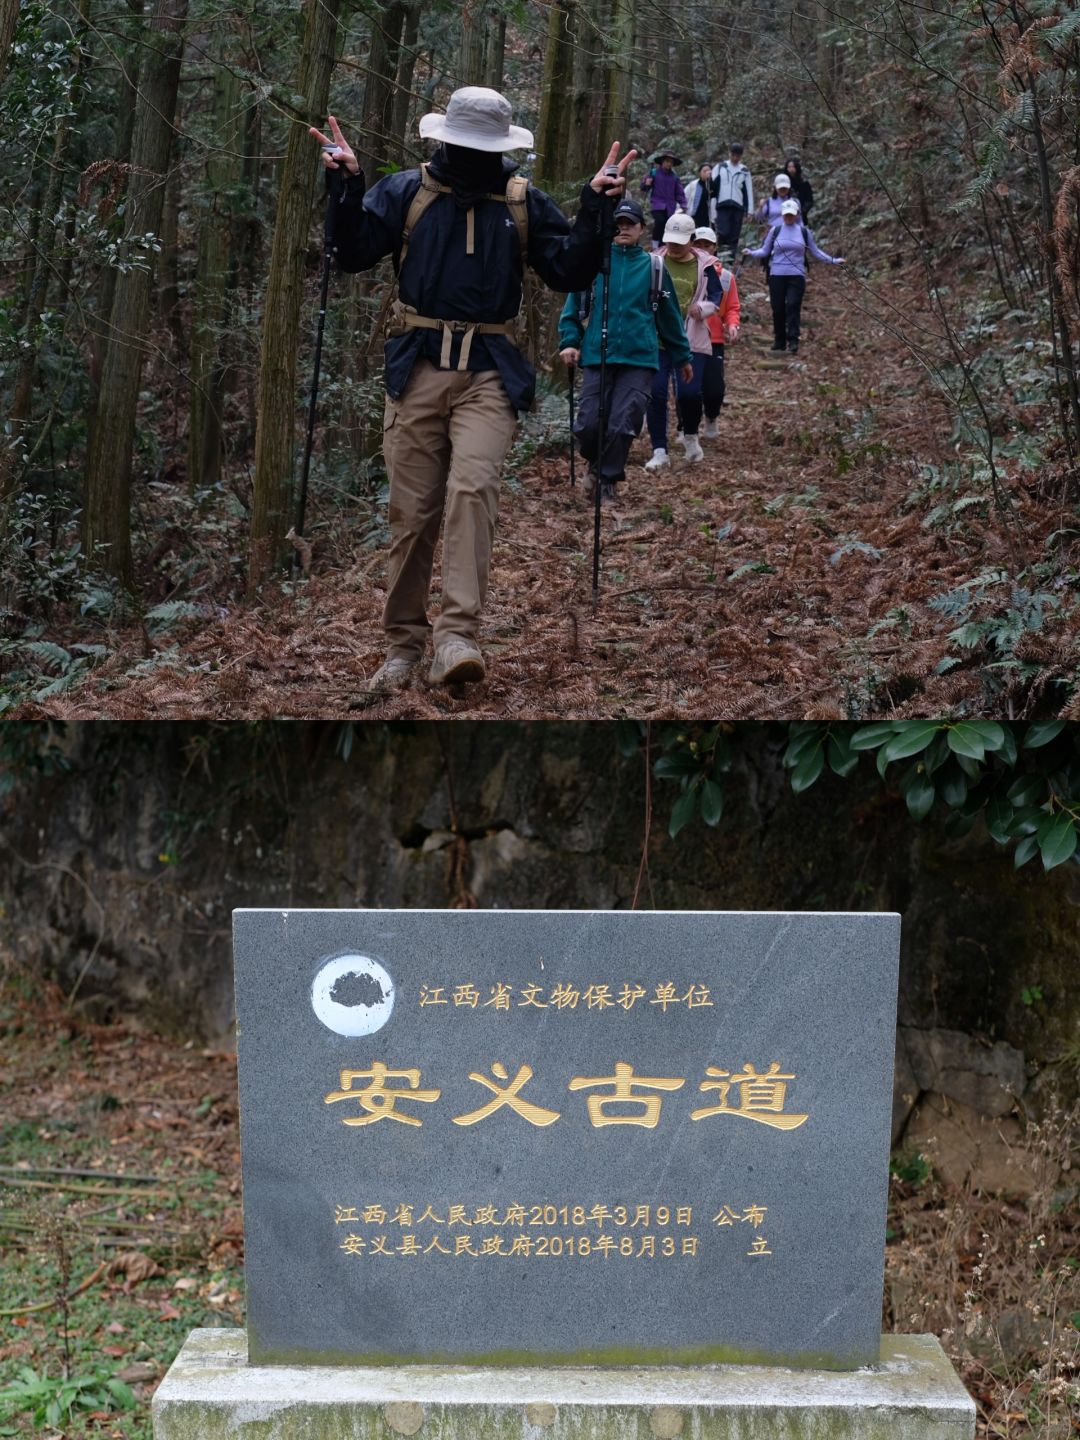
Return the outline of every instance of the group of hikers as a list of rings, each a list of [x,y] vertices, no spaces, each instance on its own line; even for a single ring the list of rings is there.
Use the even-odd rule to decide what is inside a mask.
[[[724,345],[740,333],[739,295],[731,263],[753,201],[752,179],[736,143],[728,160],[701,170],[687,193],[675,172],[679,157],[663,151],[641,184],[651,212],[652,250],[643,245],[648,229],[644,207],[626,194],[628,166],[638,153],[612,142],[605,163],[583,189],[573,222],[552,199],[521,176],[507,154],[533,146],[531,132],[513,124],[511,103],[495,90],[469,85],[452,93],[446,111],[421,117],[419,135],[438,144],[425,165],[387,175],[370,188],[334,116],[327,117],[330,134],[311,128],[323,152],[329,195],[328,228],[340,269],[356,273],[392,256],[398,284],[385,342],[383,451],[389,477],[390,544],[384,614],[386,658],[366,683],[379,696],[414,683],[432,639],[429,683],[455,685],[483,680],[486,666],[477,641],[489,578],[502,466],[520,413],[534,401],[535,371],[514,340],[526,263],[550,289],[567,294],[559,325],[561,358],[584,372],[575,432],[590,469],[591,495],[597,505],[615,500],[632,443],[646,421],[653,450],[646,471],[668,466],[668,393],[674,378],[680,438],[688,461],[704,458],[698,436],[715,437],[724,393]],[[797,350],[807,252],[827,264],[843,263],[821,251],[804,221],[813,197],[796,163],[777,176],[773,195],[755,214],[770,226],[760,246],[742,253],[768,263],[775,350]],[[433,626],[427,615],[434,554],[442,530],[441,607]],[[611,276],[604,294],[605,255]]]

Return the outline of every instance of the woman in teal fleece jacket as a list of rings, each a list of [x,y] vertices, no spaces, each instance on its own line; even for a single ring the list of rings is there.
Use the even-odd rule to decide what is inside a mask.
[[[618,482],[623,479],[629,450],[642,425],[654,373],[658,368],[660,343],[670,352],[673,363],[692,375],[691,351],[670,275],[664,268],[654,310],[653,258],[638,244],[644,229],[644,213],[634,200],[623,200],[615,211],[615,238],[612,246],[607,358],[608,401],[604,453],[598,457],[600,339],[604,277],[597,276],[587,308],[582,294],[569,294],[559,320],[560,357],[568,364],[580,364],[585,376],[574,429],[583,455],[589,463],[592,484],[599,474],[602,502],[614,502]]]

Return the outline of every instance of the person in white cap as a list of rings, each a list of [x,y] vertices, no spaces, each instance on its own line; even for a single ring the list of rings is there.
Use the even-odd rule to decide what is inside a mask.
[[[781,222],[781,208],[784,201],[792,198],[791,178],[787,173],[781,172],[774,177],[772,196],[763,198],[755,213],[755,220],[768,227]]]
[[[770,263],[769,288],[774,330],[774,342],[771,348],[774,352],[787,351],[793,355],[798,352],[801,326],[801,306],[806,284],[806,258],[808,254],[828,265],[844,264],[843,258],[830,256],[818,246],[812,231],[802,223],[799,202],[789,199],[782,204],[782,222],[771,229],[760,247],[743,251],[744,258],[768,259]]]
[[[719,438],[718,420],[726,392],[725,373],[725,341],[736,341],[740,332],[741,309],[737,282],[734,273],[723,265],[717,254],[717,237],[712,227],[700,227],[695,231],[694,247],[710,256],[714,269],[720,278],[722,298],[715,312],[706,318],[712,344],[712,353],[705,363],[702,387],[704,419],[700,434],[705,438]]]
[[[494,89],[471,86],[453,92],[445,113],[427,114],[419,122],[420,136],[440,143],[428,164],[387,176],[368,189],[356,158],[333,115],[328,118],[329,136],[312,127],[338,192],[328,203],[339,204],[334,231],[338,263],[347,272],[366,270],[391,255],[397,274],[398,300],[391,310],[385,352],[384,455],[390,479],[389,518],[391,536],[384,617],[388,656],[367,685],[379,694],[412,683],[433,630],[434,656],[428,679],[434,684],[478,681],[486,674],[478,637],[490,568],[502,464],[513,438],[517,417],[534,399],[535,371],[514,341],[525,262],[553,289],[564,292],[587,288],[600,269],[603,251],[602,218],[605,199],[621,199],[632,151],[619,161],[619,143],[612,144],[604,166],[582,190],[578,216],[572,226],[552,199],[518,176],[504,153],[532,147],[532,133],[511,123],[511,103]],[[442,527],[442,607],[433,627],[427,613],[434,553]]]
[[[706,318],[716,310],[722,296],[720,279],[712,267],[711,257],[693,247],[695,228],[692,216],[679,212],[669,220],[664,232],[661,253],[673,284],[691,348],[692,379],[677,376],[676,394],[683,425],[683,442],[686,460],[697,461],[704,458],[698,435],[702,412],[702,383],[706,361],[712,355],[712,344]],[[653,378],[647,413],[647,420],[653,453],[644,468],[649,471],[656,471],[670,464],[667,445],[668,396],[673,370],[673,356],[665,349],[660,352],[660,364]]]

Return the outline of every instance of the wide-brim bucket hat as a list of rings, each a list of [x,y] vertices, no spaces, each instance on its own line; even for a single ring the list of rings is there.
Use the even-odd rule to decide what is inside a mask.
[[[670,158],[675,165],[682,165],[681,157],[677,156],[671,149],[662,149],[655,153],[650,163],[659,164],[666,158]]]
[[[532,148],[533,132],[511,123],[512,109],[510,102],[500,93],[487,87],[467,86],[454,91],[450,97],[445,114],[437,112],[426,114],[419,121],[420,137],[480,151],[499,152]]]

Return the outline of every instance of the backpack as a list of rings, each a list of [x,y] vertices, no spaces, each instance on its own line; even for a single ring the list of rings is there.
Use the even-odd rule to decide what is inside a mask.
[[[656,313],[663,290],[664,272],[664,262],[658,252],[650,251],[649,255],[651,270],[649,292],[649,301],[652,312]],[[579,321],[584,329],[587,324],[592,305],[593,286],[586,290],[577,292],[577,308]]]
[[[440,195],[451,193],[451,187],[439,183],[430,174],[427,164],[420,164],[421,182],[407,213],[402,232],[401,245],[397,261],[397,271],[399,275],[404,264],[411,236],[421,218]],[[482,198],[505,202],[517,230],[523,266],[527,263],[528,230],[527,193],[530,182],[526,177],[515,175],[508,178],[505,194],[490,193]],[[467,229],[466,254],[473,254],[474,214],[471,207],[467,212]]]
[[[807,226],[803,223],[800,223],[800,227],[805,249],[809,252],[809,242]],[[773,239],[773,245],[775,248],[775,239],[782,227],[782,221],[781,224],[776,224],[771,227],[770,233],[766,240]],[[805,258],[809,260],[809,253]]]
[[[455,322],[445,322],[418,316],[398,297],[398,288],[412,233],[423,216],[440,195],[451,193],[451,187],[439,183],[430,174],[426,162],[420,165],[420,185],[408,209],[402,231],[401,242],[395,265],[395,280],[389,289],[374,330],[388,337],[398,337],[411,327],[443,330],[443,365],[448,368],[451,338]],[[527,270],[528,223],[527,198],[529,179],[515,175],[508,178],[504,194],[488,193],[484,198],[505,203],[517,231],[523,270],[522,296],[524,301],[529,278]],[[514,321],[494,324],[480,323],[469,326],[463,342],[458,368],[466,368],[473,333],[487,334],[494,333],[507,334],[519,347],[526,340],[524,305]],[[466,254],[474,254],[474,210],[471,206],[466,213]]]

